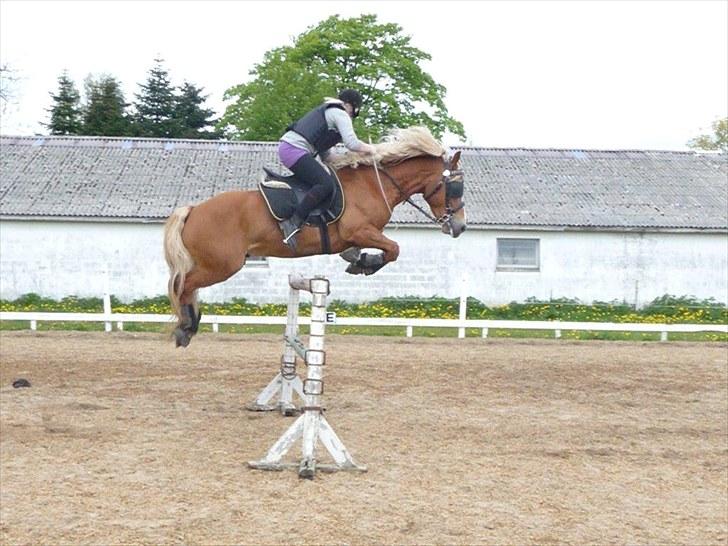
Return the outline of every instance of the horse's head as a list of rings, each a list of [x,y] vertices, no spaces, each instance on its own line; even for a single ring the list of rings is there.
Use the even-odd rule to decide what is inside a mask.
[[[432,183],[432,187],[426,187],[423,193],[424,197],[437,221],[442,227],[442,232],[450,235],[456,239],[466,228],[466,218],[463,199],[464,187],[464,173],[459,168],[460,151],[456,151],[454,155],[444,161],[443,170],[440,177]]]
[[[458,165],[461,153],[457,152],[450,157],[446,157],[446,149],[432,135],[427,127],[409,127],[411,128],[394,130],[385,141],[376,145],[377,153],[375,157],[367,158],[357,154],[342,154],[329,163],[335,168],[349,167],[356,168],[358,164],[373,165],[375,175],[390,214],[392,210],[388,201],[379,175],[380,171],[399,193],[394,202],[395,205],[405,201],[412,205],[429,218],[441,226],[443,232],[457,238],[466,228],[466,219],[463,200],[464,176]],[[410,199],[413,193],[421,193],[430,208],[432,215]],[[388,165],[396,170],[396,179],[384,166]],[[376,163],[380,161],[383,167],[379,168]]]

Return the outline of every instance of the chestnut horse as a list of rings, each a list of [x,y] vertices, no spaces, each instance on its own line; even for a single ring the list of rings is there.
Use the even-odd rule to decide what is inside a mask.
[[[394,132],[387,141],[377,144],[374,159],[351,153],[339,154],[330,164],[340,179],[346,207],[339,220],[327,226],[331,253],[338,253],[350,263],[346,272],[370,275],[399,256],[399,245],[381,233],[391,217],[393,207],[407,200],[441,226],[443,232],[457,238],[466,228],[463,200],[463,174],[458,169],[460,151],[451,156],[426,128],[415,127]],[[259,190],[224,192],[198,205],[178,207],[166,221],[164,232],[164,251],[170,271],[168,291],[172,308],[178,320],[174,334],[177,346],[187,346],[199,325],[200,315],[197,299],[197,290],[226,280],[242,268],[248,256],[275,257],[300,257],[322,254],[322,241],[317,227],[304,227],[299,234],[295,252],[283,243],[281,230]],[[432,215],[408,199],[414,194],[423,194]],[[361,253],[362,248],[380,249],[383,253],[373,254]]]

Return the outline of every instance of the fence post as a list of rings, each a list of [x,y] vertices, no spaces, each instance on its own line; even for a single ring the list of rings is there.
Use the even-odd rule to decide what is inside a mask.
[[[467,313],[467,291],[467,279],[465,275],[462,276],[460,290],[459,314],[459,318],[462,322],[466,319]],[[458,338],[465,338],[465,328],[461,326],[458,330]]]
[[[111,307],[110,296],[108,292],[105,292],[103,298],[103,302],[104,314],[109,315],[111,314]],[[109,321],[105,321],[105,332],[112,332],[112,323]]]

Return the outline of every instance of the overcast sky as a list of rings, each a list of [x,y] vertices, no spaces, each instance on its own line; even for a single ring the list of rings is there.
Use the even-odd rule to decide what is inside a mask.
[[[15,70],[14,101],[1,113],[0,130],[4,135],[29,135],[46,132],[39,122],[48,121],[49,93],[57,89],[57,78],[65,68],[81,90],[86,75],[108,73],[121,81],[128,101],[132,101],[157,56],[163,58],[175,86],[187,80],[206,89],[208,105],[221,114],[226,106],[221,97],[227,88],[249,80],[248,71],[272,48],[290,44],[293,38],[332,14],[350,17],[373,12],[380,22],[397,22],[415,45],[433,57],[422,67],[448,89],[445,101],[451,115],[464,123],[470,145],[489,147],[516,147],[683,150],[687,140],[710,129],[711,121],[728,115],[728,1],[468,1],[341,1],[337,2],[239,1],[55,1],[0,0],[0,61]]]

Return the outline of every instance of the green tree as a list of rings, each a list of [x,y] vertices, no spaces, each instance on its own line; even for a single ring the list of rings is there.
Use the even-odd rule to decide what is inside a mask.
[[[335,96],[343,87],[357,88],[365,98],[361,116],[355,122],[355,128],[360,137],[376,139],[389,128],[425,125],[439,138],[447,131],[465,137],[463,125],[449,115],[443,99],[447,90],[422,69],[421,63],[431,59],[430,55],[412,46],[410,37],[402,34],[402,28],[396,24],[378,24],[376,14],[347,19],[334,15],[297,37],[292,46],[284,46],[268,51],[263,60],[250,71],[252,81],[227,89],[224,99],[235,101],[228,106],[218,126],[226,131],[231,138],[249,140],[277,140],[290,123],[321,102],[325,96]]]
[[[80,94],[75,85],[68,75],[65,69],[62,74],[58,77],[58,89],[56,93],[50,93],[53,103],[49,111],[51,115],[49,124],[42,124],[49,128],[52,135],[75,135],[79,134],[82,126],[82,115],[80,105]]]
[[[217,121],[214,117],[215,112],[202,106],[208,97],[201,94],[203,90],[188,82],[184,82],[177,95],[173,117],[178,123],[180,127],[180,132],[177,136],[181,138],[210,139],[216,139],[221,137],[220,133],[212,129]]]
[[[716,119],[712,124],[713,135],[701,135],[689,141],[687,144],[690,148],[705,150],[720,150],[728,154],[728,118]]]
[[[88,135],[121,136],[127,136],[131,134],[131,124],[125,109],[130,105],[125,100],[119,83],[114,77],[103,75],[96,79],[90,78],[86,81],[86,104],[84,108],[83,123],[81,134]]]
[[[173,87],[170,82],[168,71],[164,68],[162,59],[154,59],[155,64],[149,72],[146,82],[140,85],[141,89],[140,93],[136,94],[134,123],[136,135],[144,137],[171,138],[177,137],[181,129],[175,117],[175,111],[176,99]]]

